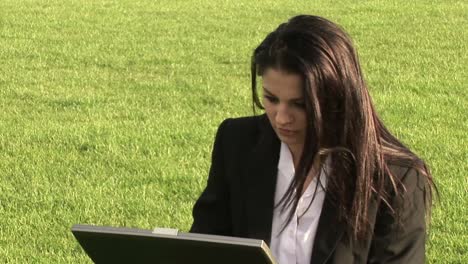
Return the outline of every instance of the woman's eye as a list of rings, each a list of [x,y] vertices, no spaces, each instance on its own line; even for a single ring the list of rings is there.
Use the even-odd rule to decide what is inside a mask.
[[[273,103],[277,103],[278,101],[278,99],[277,98],[265,95],[264,98],[268,100],[269,102]]]
[[[305,108],[305,103],[303,102],[295,102],[294,105],[295,106],[302,109]]]

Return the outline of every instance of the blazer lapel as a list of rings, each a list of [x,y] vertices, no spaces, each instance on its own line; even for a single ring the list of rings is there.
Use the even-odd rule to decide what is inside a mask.
[[[243,176],[246,188],[246,216],[248,236],[252,238],[261,239],[270,245],[274,204],[274,199],[277,177],[277,167],[279,159],[280,143],[265,114],[260,119],[260,130],[259,141],[252,151],[247,157],[247,163],[246,170]],[[318,226],[311,258],[311,263],[316,264],[323,264],[331,257],[344,232],[344,225],[337,220],[338,214],[338,210],[328,193],[325,198]]]
[[[338,222],[338,209],[330,197],[330,194],[327,193],[324,202],[314,242],[314,246],[312,252],[311,263],[316,264],[322,264],[327,262],[327,261],[332,255],[345,230],[344,229],[344,224]]]
[[[264,240],[269,246],[271,234],[275,191],[277,175],[277,166],[279,157],[280,143],[266,116],[261,117],[259,131],[260,131],[258,143],[248,157],[248,161],[247,170],[244,176],[245,177],[246,195],[247,230],[249,237],[260,239]]]

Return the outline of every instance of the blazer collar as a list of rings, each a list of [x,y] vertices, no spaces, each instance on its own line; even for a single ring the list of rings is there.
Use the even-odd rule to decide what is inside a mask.
[[[262,115],[259,122],[259,138],[258,142],[247,158],[248,162],[246,169],[245,177],[246,195],[247,231],[250,237],[263,240],[270,245],[274,204],[274,200],[277,178],[279,155],[281,143],[266,116]],[[336,205],[332,200],[330,195],[327,191],[320,217],[311,258],[311,262],[320,264],[325,262],[330,258],[342,236],[344,232],[344,225],[337,222],[338,213],[338,209]]]

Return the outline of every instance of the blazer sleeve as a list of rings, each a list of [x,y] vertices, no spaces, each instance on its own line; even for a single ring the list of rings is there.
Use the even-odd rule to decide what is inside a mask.
[[[206,187],[196,202],[193,209],[193,223],[189,232],[198,233],[225,235],[230,235],[232,231],[229,205],[230,201],[229,187],[226,179],[224,161],[225,149],[224,145],[226,141],[226,132],[229,120],[225,120],[219,127],[216,135],[212,153],[212,161]]]
[[[402,182],[406,189],[402,197],[394,197],[391,202],[394,209],[397,206],[402,206],[396,221],[391,214],[387,206],[381,205],[377,216],[375,228],[368,259],[368,263],[383,263],[387,264],[408,263],[414,264],[425,263],[425,248],[426,232],[425,209],[425,196],[426,180],[413,169],[409,169],[402,178]]]

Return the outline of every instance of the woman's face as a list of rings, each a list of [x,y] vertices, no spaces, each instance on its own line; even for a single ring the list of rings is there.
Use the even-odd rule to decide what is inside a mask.
[[[263,104],[269,120],[279,139],[291,148],[302,148],[305,139],[306,123],[306,113],[304,107],[304,97],[302,89],[303,81],[300,75],[288,73],[280,70],[269,68],[264,72],[262,77],[263,83]]]

